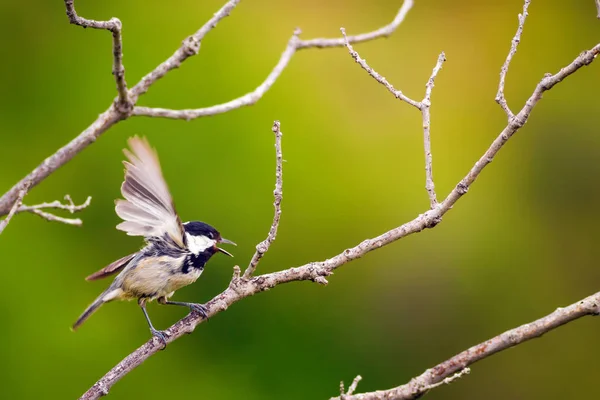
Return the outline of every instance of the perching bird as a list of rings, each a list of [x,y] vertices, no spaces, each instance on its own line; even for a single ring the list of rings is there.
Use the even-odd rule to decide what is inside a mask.
[[[118,260],[86,278],[86,280],[94,280],[107,277],[119,272],[110,286],[86,309],[73,326],[74,331],[95,311],[103,304],[115,300],[126,300],[137,299],[153,335],[158,337],[166,346],[166,339],[164,333],[154,328],[146,310],[146,302],[156,299],[161,304],[185,306],[206,318],[206,308],[201,304],[171,301],[168,300],[177,290],[196,281],[203,271],[205,264],[217,251],[232,256],[230,253],[218,247],[218,243],[236,244],[223,238],[215,228],[203,222],[193,221],[182,224],[175,210],[172,199],[162,174],[157,154],[150,146],[147,140],[134,137],[129,140],[129,145],[132,151],[123,150],[130,162],[125,161],[125,179],[121,187],[121,192],[125,200],[116,200],[116,214],[125,221],[116,226],[131,236],[144,236],[146,244],[141,250]]]

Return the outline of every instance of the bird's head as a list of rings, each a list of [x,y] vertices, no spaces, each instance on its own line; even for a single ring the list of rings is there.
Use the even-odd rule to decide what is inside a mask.
[[[218,231],[213,227],[205,223],[197,221],[191,221],[183,224],[185,232],[186,244],[189,251],[196,255],[203,253],[208,255],[209,257],[218,252],[225,254],[233,258],[233,255],[227,251],[217,246],[221,243],[235,245],[235,243],[222,237]]]

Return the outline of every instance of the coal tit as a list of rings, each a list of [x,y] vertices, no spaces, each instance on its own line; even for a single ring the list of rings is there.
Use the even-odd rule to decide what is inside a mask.
[[[129,235],[144,237],[146,244],[141,250],[117,260],[99,271],[87,277],[86,280],[96,280],[118,273],[111,285],[85,310],[72,327],[74,331],[95,311],[102,305],[113,300],[126,300],[137,299],[153,335],[158,337],[166,346],[165,333],[154,328],[146,310],[146,303],[155,299],[161,304],[185,306],[206,318],[206,308],[201,304],[172,301],[168,300],[175,291],[196,281],[203,271],[205,264],[217,251],[232,257],[229,252],[217,246],[219,243],[236,244],[223,238],[217,230],[206,223],[195,221],[181,223],[162,173],[157,155],[145,138],[134,137],[129,140],[129,145],[132,151],[124,150],[129,161],[124,161],[125,169],[125,179],[121,187],[121,192],[125,200],[120,199],[116,201],[116,214],[125,221],[117,225],[117,229],[124,231]]]

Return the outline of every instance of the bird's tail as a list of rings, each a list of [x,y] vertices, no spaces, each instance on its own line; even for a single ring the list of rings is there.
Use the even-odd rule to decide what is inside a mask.
[[[119,296],[120,289],[115,289],[111,287],[104,292],[99,296],[96,299],[91,305],[90,304],[73,325],[71,329],[74,331],[84,322],[102,305],[114,299]]]

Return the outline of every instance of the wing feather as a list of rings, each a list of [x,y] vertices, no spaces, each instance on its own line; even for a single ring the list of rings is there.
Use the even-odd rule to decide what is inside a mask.
[[[104,278],[112,275],[120,271],[134,258],[137,253],[134,253],[117,260],[109,265],[85,278],[86,280],[90,281]]]
[[[168,188],[162,174],[157,154],[150,146],[146,139],[135,136],[128,141],[131,152],[126,149],[124,152],[129,161],[124,161],[125,169],[125,179],[121,187],[121,192],[125,200],[119,199],[116,203],[116,214],[125,221],[117,225],[117,229],[123,230],[129,235],[149,238],[153,237],[170,240],[173,246],[184,248],[184,231],[176,211]]]

